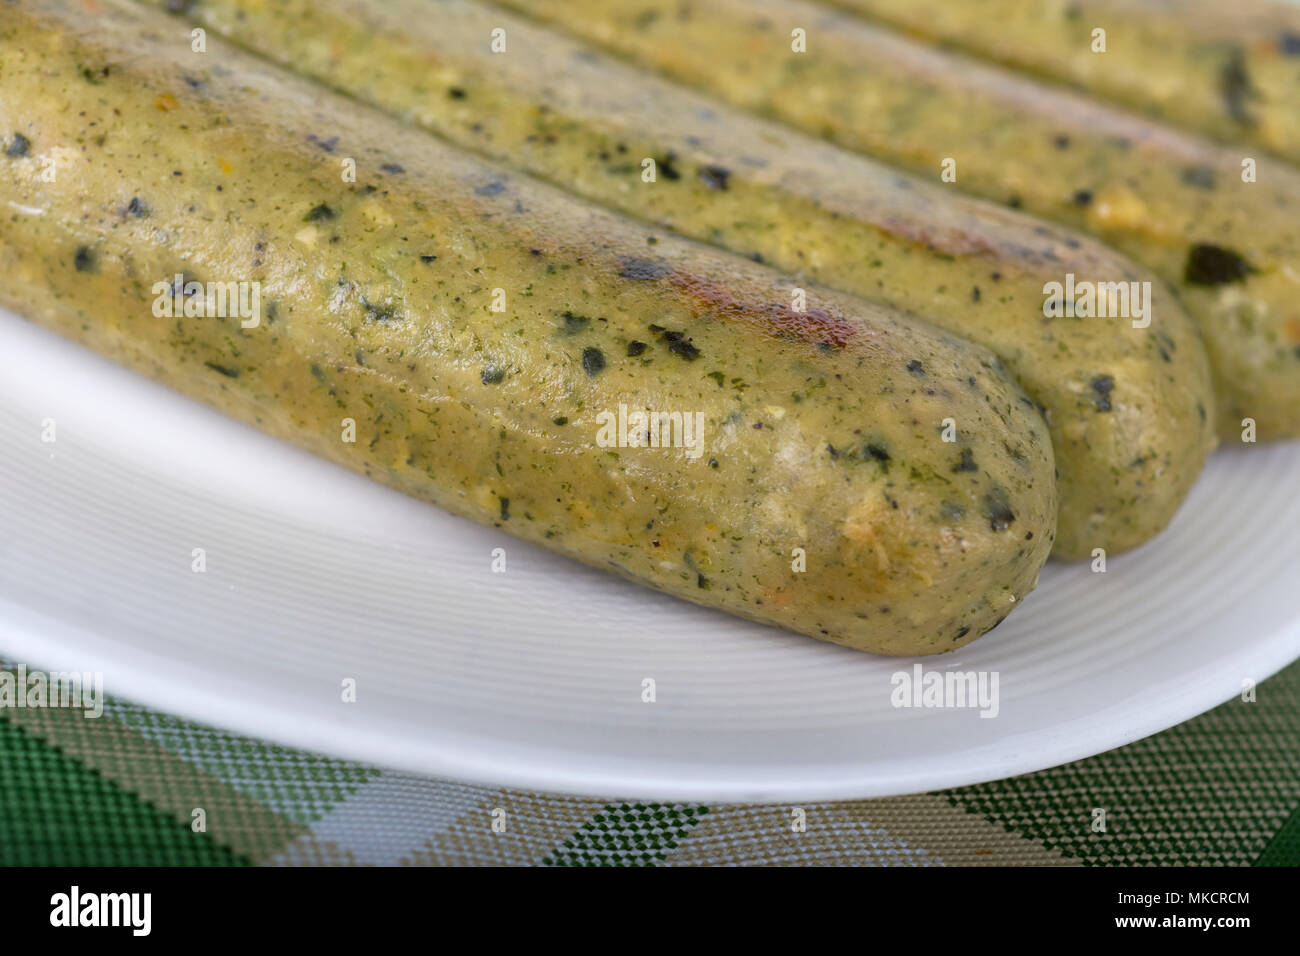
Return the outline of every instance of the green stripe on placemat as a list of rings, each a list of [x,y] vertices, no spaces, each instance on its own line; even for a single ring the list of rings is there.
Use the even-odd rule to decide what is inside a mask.
[[[707,807],[697,806],[628,804],[606,805],[542,862],[550,866],[651,866],[665,862],[668,855],[709,811]]]
[[[1254,866],[1300,866],[1300,806],[1291,813],[1284,825],[1274,836],[1261,854],[1254,862]]]
[[[158,812],[155,808],[0,716],[0,865],[134,866],[147,865],[247,865],[249,861],[190,828]]]
[[[1033,774],[947,792],[953,804],[1091,865],[1249,865],[1266,857],[1295,862],[1296,807],[1300,805],[1300,665],[1292,665],[1256,689],[1256,701],[1233,700],[1170,730],[1094,757]],[[1093,832],[1096,809],[1105,810],[1105,832]]]

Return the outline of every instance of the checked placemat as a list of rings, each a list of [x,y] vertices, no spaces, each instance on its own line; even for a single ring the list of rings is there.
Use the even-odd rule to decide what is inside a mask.
[[[937,793],[883,799],[802,805],[806,830],[794,831],[794,805],[661,805],[616,798],[603,800],[490,788],[430,779],[289,749],[208,728],[113,699],[98,720],[69,709],[0,709],[0,865],[882,865],[1295,865],[1300,863],[1300,662],[1258,686],[1254,702],[1235,700],[1159,735],[1086,760],[1017,778]],[[1094,830],[1094,809],[1105,809],[1106,832]]]

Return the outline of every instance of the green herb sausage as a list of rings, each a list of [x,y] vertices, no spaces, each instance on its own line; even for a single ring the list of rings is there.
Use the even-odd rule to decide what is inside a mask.
[[[1230,143],[1252,143],[1296,163],[1300,157],[1300,5],[1286,0],[1033,0],[831,0],[837,4],[913,34],[985,56],[1130,106],[1148,115]]]
[[[29,144],[23,155],[0,158],[0,301],[99,351],[277,435],[449,510],[692,601],[864,650],[895,654],[935,653],[958,647],[996,625],[1031,588],[1051,546],[1056,505],[1051,448],[1044,422],[993,354],[930,326],[837,293],[811,288],[807,311],[791,310],[790,279],[756,264],[643,227],[475,158],[207,38],[205,53],[192,53],[188,27],[146,19],[130,4],[26,1],[7,4],[0,28],[0,127]],[[261,321],[213,313],[210,283],[259,282]],[[701,443],[642,448],[639,436],[673,415],[699,416]],[[618,436],[608,430],[620,407],[655,413]],[[957,442],[944,442],[945,420],[956,425]],[[52,157],[55,181],[41,175]]]
[[[953,186],[1095,234],[1161,276],[1178,294],[1205,338],[1218,392],[1220,435],[1239,443],[1245,418],[1254,420],[1259,440],[1300,437],[1300,171],[1260,156],[1244,171],[1242,153],[1009,72],[928,47],[830,9],[790,0],[505,0],[505,5],[584,37],[741,107],[768,114],[840,144],[937,178],[945,159],[955,159],[957,179]]]
[[[1099,244],[897,172],[773,124],[765,123],[621,64],[497,8],[455,0],[204,0],[190,8],[195,21],[253,50],[466,146],[517,165],[594,200],[822,282],[913,312],[994,350],[1048,415],[1056,455],[1060,504],[1055,555],[1085,557],[1098,547],[1113,553],[1142,544],[1167,524],[1194,481],[1213,441],[1211,384],[1204,349],[1178,303],[1158,280],[1151,283],[1150,325],[1136,330],[1128,317],[1045,317],[1043,286],[1071,274],[1086,282],[1143,282],[1153,278]],[[490,36],[504,29],[505,54],[492,52]]]

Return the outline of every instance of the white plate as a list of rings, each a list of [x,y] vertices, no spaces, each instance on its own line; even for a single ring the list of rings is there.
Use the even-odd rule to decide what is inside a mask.
[[[999,714],[988,720],[975,709],[895,709],[891,676],[914,663],[863,655],[710,612],[605,575],[416,502],[281,444],[0,311],[5,357],[0,385],[0,652],[38,668],[104,671],[106,690],[167,712],[291,745],[419,772],[501,785],[653,799],[774,800],[881,796],[949,787],[1028,772],[1113,748],[1181,722],[1235,695],[1300,656],[1300,446],[1251,446],[1218,453],[1172,529],[1136,554],[1112,558],[1104,575],[1083,566],[1048,566],[1038,590],[998,630],[952,655],[924,660],[925,669],[998,672]],[[492,551],[506,549],[506,573],[491,572]],[[206,574],[191,571],[194,548],[206,550]],[[357,681],[357,702],[342,703],[341,684]],[[55,420],[56,442],[41,442],[44,419]],[[641,700],[646,678],[655,680],[655,702]]]

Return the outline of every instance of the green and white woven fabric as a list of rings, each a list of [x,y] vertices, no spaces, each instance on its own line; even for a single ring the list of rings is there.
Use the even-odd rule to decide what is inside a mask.
[[[98,720],[67,709],[0,709],[0,864],[129,865],[901,865],[1295,865],[1300,863],[1300,666],[1298,662],[1258,687],[1255,702],[1233,701],[1165,733],[1090,759],[1026,776],[939,793],[876,800],[792,805],[657,805],[613,797],[600,800],[483,787],[424,778],[284,748],[206,728],[120,701],[110,701]],[[1105,809],[1106,832],[1094,832],[1094,809]]]

